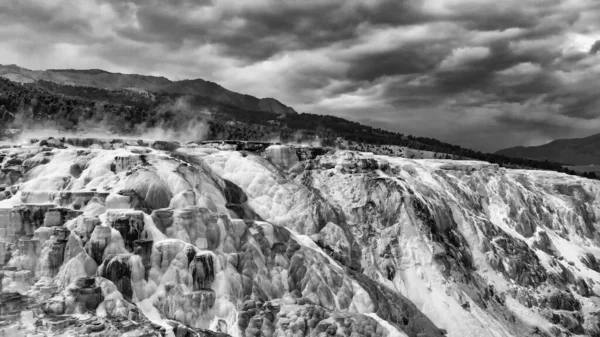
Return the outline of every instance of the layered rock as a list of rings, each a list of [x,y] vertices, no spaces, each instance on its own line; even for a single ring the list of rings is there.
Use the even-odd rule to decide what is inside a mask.
[[[320,335],[351,336],[497,336],[599,334],[597,311],[599,275],[597,222],[599,185],[592,181],[544,171],[507,170],[486,163],[393,158],[364,153],[304,148],[265,143],[244,143],[239,152],[205,147],[200,143],[186,148],[177,143],[97,139],[51,138],[37,140],[33,146],[1,149],[3,197],[0,201],[0,259],[4,312],[0,331],[53,334],[202,336],[207,335],[257,336]]]

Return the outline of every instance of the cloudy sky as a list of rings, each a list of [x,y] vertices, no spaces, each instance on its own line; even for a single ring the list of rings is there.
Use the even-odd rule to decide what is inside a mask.
[[[557,138],[581,137],[600,132],[600,41],[600,0],[208,0],[76,0],[0,0],[0,64],[14,64],[33,69],[64,68],[97,68],[119,72],[158,75],[173,79],[201,78],[217,82],[228,89],[261,97],[274,97],[302,112],[334,115],[399,132],[431,137],[472,148],[489,151],[516,145],[538,145]]]

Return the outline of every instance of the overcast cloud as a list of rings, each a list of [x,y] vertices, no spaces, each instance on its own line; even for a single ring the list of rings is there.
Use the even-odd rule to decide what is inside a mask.
[[[201,78],[217,82],[228,89],[261,97],[274,97],[301,112],[336,115],[394,131],[436,138],[468,147],[488,151],[516,145],[537,145],[556,138],[583,137],[600,131],[600,1],[594,0],[321,0],[170,0],[92,1],[0,0],[0,64],[14,64],[33,69],[64,68],[98,68],[111,71],[164,76],[173,79]]]

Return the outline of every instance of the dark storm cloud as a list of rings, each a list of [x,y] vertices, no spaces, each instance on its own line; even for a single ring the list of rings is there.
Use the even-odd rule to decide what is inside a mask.
[[[26,25],[41,32],[51,32],[55,34],[67,35],[73,37],[81,39],[90,37],[91,29],[89,21],[76,15],[70,16],[71,9],[59,5],[45,4],[41,6],[37,3],[29,1],[7,1],[0,4],[0,20],[3,24],[4,29],[8,23],[18,23],[22,25]],[[29,37],[23,36],[22,39],[25,40]]]
[[[403,132],[428,136],[486,150],[596,132],[599,126],[600,102],[596,97],[600,87],[596,84],[600,69],[600,2],[588,0],[456,0],[436,1],[414,0],[304,0],[201,0],[139,0],[53,1],[29,0],[0,3],[0,18],[4,28],[0,33],[1,63],[15,63],[36,68],[104,68],[115,71],[161,75],[174,79],[200,77],[217,82],[232,90],[264,97],[275,97],[301,111],[332,114]]]
[[[390,51],[370,54],[358,57],[353,60],[347,74],[350,79],[361,81],[372,81],[383,76],[389,76],[424,73],[433,70],[443,58],[443,55],[433,46],[428,43],[424,43],[416,46],[406,46]]]
[[[497,85],[503,83],[496,83],[497,72],[510,68],[522,63],[533,62],[543,65],[546,65],[554,60],[558,55],[557,51],[545,50],[539,54],[535,51],[528,51],[524,53],[517,53],[510,48],[509,41],[501,41],[488,45],[489,53],[482,58],[466,61],[465,64],[459,65],[446,69],[439,70],[435,73],[436,83],[439,90],[443,93],[452,93],[461,92],[478,88],[483,91],[498,90]],[[539,83],[532,83],[536,87]]]
[[[600,50],[600,40],[597,40],[592,46],[590,49],[589,53],[593,55],[598,53]]]
[[[133,11],[139,24],[121,28],[118,32],[125,37],[137,40],[179,44],[186,40],[198,43],[213,43],[219,45],[228,54],[253,61],[264,59],[283,51],[312,49],[346,41],[359,37],[361,27],[368,25],[386,25],[395,26],[412,24],[434,19],[429,15],[425,15],[420,9],[420,2],[407,0],[386,0],[374,2],[348,1],[337,0],[329,1],[306,1],[302,2],[286,0],[284,1],[249,1],[240,5],[220,6],[217,2],[200,5],[193,1],[160,2],[150,1],[131,1],[134,7],[124,6],[122,2],[108,2],[121,12]]]
[[[545,17],[551,16],[558,13],[556,6],[561,4],[561,0],[544,0],[542,1],[534,0],[532,1],[523,1],[519,3],[511,1],[502,2],[466,1],[457,2],[453,5],[448,6],[454,13],[448,16],[450,19],[461,22],[466,29],[479,31],[486,30],[500,30],[508,28],[519,28],[532,29],[539,25]]]

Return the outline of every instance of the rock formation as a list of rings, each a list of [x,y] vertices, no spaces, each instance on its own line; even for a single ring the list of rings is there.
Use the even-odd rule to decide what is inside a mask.
[[[507,170],[481,161],[413,160],[355,152],[248,142],[185,144],[114,139],[49,138],[0,149],[0,293],[0,334],[8,335],[182,336],[541,336],[600,335],[599,292],[600,278],[598,222],[600,183],[548,171]]]

